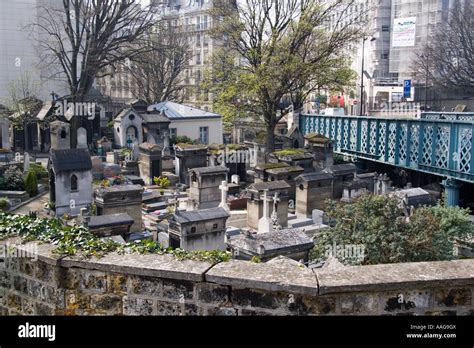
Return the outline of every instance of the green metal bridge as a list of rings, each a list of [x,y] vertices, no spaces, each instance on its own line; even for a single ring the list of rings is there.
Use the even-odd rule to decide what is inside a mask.
[[[474,124],[474,113],[430,113],[423,113],[420,119],[360,116],[332,116],[305,114],[299,115],[299,126],[303,134],[318,133],[330,138],[334,143],[334,151],[338,153],[436,175],[444,177],[443,183],[448,195],[448,204],[457,205],[459,201],[459,191],[460,181],[474,183],[474,148],[473,144]]]

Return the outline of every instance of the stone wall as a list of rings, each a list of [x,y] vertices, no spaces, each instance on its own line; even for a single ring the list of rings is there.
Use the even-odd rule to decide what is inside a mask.
[[[51,255],[51,246],[43,244],[36,247],[37,261],[24,258],[6,258],[0,269],[0,315],[262,315],[409,315],[416,314],[439,315],[473,315],[474,260],[462,260],[446,262],[414,263],[353,267],[330,270],[310,270],[293,261],[281,258],[262,264],[235,260],[215,265],[190,260],[180,261],[169,255],[126,255],[110,254],[100,259],[83,260],[69,257],[61,258]],[[33,243],[19,246],[17,250],[31,250]]]

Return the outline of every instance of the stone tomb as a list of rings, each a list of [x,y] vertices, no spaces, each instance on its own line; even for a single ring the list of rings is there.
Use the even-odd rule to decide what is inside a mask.
[[[257,230],[259,229],[259,221],[264,215],[264,193],[267,192],[267,199],[270,200],[277,192],[279,201],[276,205],[278,218],[279,222],[282,227],[286,227],[288,224],[288,208],[289,198],[288,194],[290,187],[285,181],[275,181],[273,182],[265,182],[253,184],[247,189],[247,226],[252,229]],[[268,209],[268,213],[270,217],[274,210],[274,206]]]
[[[292,167],[297,166],[302,167],[305,172],[310,172],[314,171],[313,164],[313,155],[310,153],[302,149],[284,149],[286,150],[276,151],[270,155],[270,162],[274,163],[279,162],[285,163]]]
[[[95,200],[97,207],[97,216],[122,213],[126,213],[134,220],[134,224],[130,228],[130,233],[138,232],[142,232],[142,204],[143,188],[138,185],[118,185],[105,188],[100,188],[95,191]]]
[[[333,175],[328,173],[318,172],[320,173],[309,173],[300,175],[296,181],[297,188],[296,191],[296,211],[297,215],[305,217],[311,217],[312,211],[316,209],[321,210],[325,210],[325,199],[333,199]]]
[[[358,180],[353,180],[355,181],[347,182],[343,183],[343,196],[340,201],[347,203],[351,203],[355,201],[355,200],[366,192],[367,192],[368,184],[366,181]]]
[[[296,228],[292,229],[285,229],[258,234],[241,234],[230,239],[227,243],[235,259],[246,260],[250,260],[254,257],[257,257],[264,262],[279,256],[285,256],[294,260],[299,261],[307,262],[309,257],[309,252],[314,246],[313,240],[305,234],[303,229]]]
[[[411,208],[418,208],[422,206],[431,206],[436,204],[436,201],[431,197],[430,193],[421,188],[417,187],[418,188],[412,188],[395,191],[391,192],[389,195],[397,197],[400,200],[404,207]]]
[[[60,121],[54,121],[49,124],[50,129],[51,149],[58,150],[63,150],[70,149],[70,126],[68,123]]]
[[[213,167],[194,168],[189,171],[189,180],[190,184],[189,199],[193,202],[196,209],[205,209],[218,207],[221,202],[221,192],[220,187],[223,181],[227,183],[227,177],[229,170],[228,168],[221,166]]]
[[[324,171],[326,173],[332,174],[334,182],[333,181],[333,186],[332,199],[341,199],[343,195],[344,186],[342,185],[346,182],[351,182],[355,178],[357,170],[356,166],[353,164],[338,164],[325,168]]]
[[[92,233],[100,237],[121,236],[126,240],[130,239],[129,238],[131,226],[134,224],[134,220],[126,213],[118,213],[116,214],[105,215],[99,216],[93,216],[89,218],[88,226],[91,232]]]
[[[175,148],[176,160],[176,175],[178,175],[180,179],[180,182],[184,184],[188,187],[190,186],[189,179],[189,170],[195,168],[202,168],[207,166],[208,147],[204,145],[177,144]]]
[[[226,232],[226,224],[227,220],[230,216],[229,212],[222,208],[215,208],[211,209],[206,209],[195,211],[181,211],[177,210],[175,214],[170,218],[169,225],[169,238],[170,246],[174,248],[180,248],[187,251],[206,250],[226,250],[225,240]]]
[[[295,183],[296,178],[304,172],[303,168],[299,166],[290,166],[288,167],[276,168],[267,170],[268,176],[268,181],[278,181],[282,180],[286,182],[290,186],[289,193],[289,199],[295,202],[296,196],[296,181]]]
[[[332,141],[328,138],[322,135],[314,133],[310,133],[305,136],[305,146],[313,155],[314,160],[313,165],[314,163],[315,168],[320,168],[322,169],[334,165],[333,150],[333,146]]]
[[[291,167],[287,164],[282,162],[277,162],[279,163],[261,163],[256,166],[253,171],[254,171],[254,181],[255,183],[264,182],[268,181],[269,177],[269,172],[267,171]]]
[[[59,216],[66,214],[79,215],[81,208],[88,208],[92,202],[92,183],[93,179],[92,172],[92,162],[88,149],[72,149],[56,150],[52,149],[50,153],[50,158],[48,164],[50,195],[50,202],[55,204],[56,215]]]
[[[139,166],[140,176],[143,180],[146,185],[154,185],[153,178],[161,176],[162,171],[161,162],[163,146],[150,143],[144,143],[139,146]]]

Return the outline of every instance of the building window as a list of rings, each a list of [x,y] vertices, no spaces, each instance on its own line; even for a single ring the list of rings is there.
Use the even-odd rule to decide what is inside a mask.
[[[65,139],[67,135],[65,128],[62,128],[61,131],[61,135],[60,133],[61,139]]]
[[[72,191],[78,191],[78,181],[77,176],[73,174],[70,179],[71,192]]]
[[[169,130],[170,134],[170,138],[176,138],[177,136],[177,128],[170,128]]]
[[[390,27],[387,25],[383,25],[382,28],[382,32],[389,32],[390,31]]]
[[[216,223],[217,224],[213,224],[213,228],[214,230],[218,228],[218,224]]]
[[[201,143],[204,144],[208,144],[209,142],[209,128],[207,127],[200,127],[200,138],[199,138]]]
[[[191,227],[191,233],[195,233],[196,231],[196,227]]]
[[[387,53],[382,53],[381,55],[381,59],[389,59],[389,54]]]

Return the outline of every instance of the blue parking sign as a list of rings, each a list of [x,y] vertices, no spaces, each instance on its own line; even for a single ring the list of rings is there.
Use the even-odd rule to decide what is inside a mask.
[[[405,80],[404,83],[404,98],[411,98],[411,80]]]

